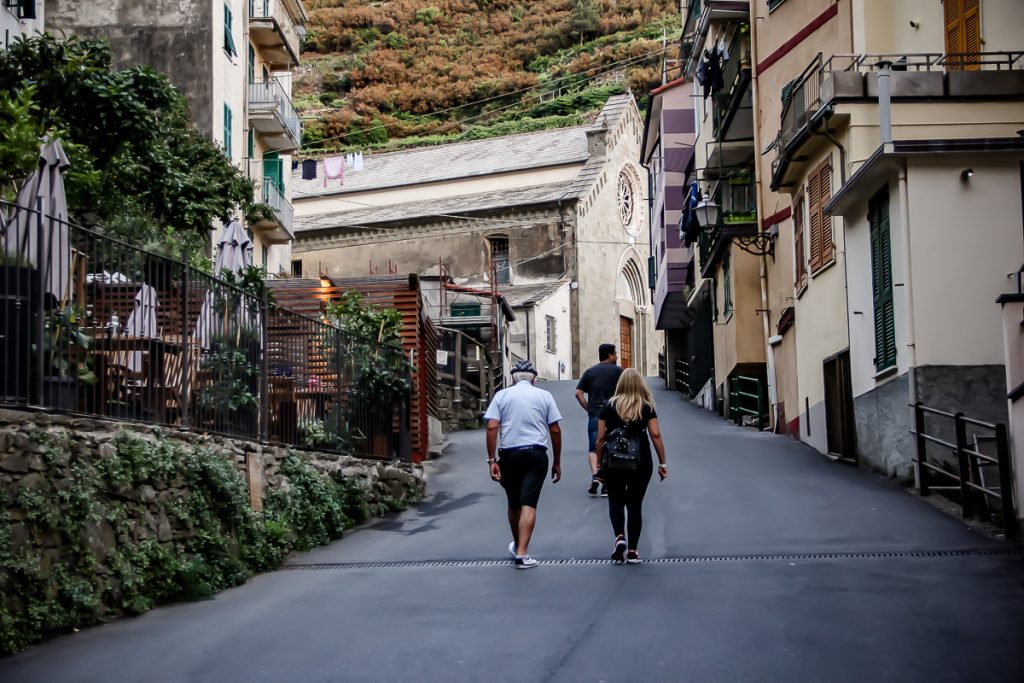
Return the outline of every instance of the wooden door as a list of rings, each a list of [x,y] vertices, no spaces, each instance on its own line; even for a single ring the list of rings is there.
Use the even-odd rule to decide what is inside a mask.
[[[824,376],[827,446],[829,454],[842,460],[856,462],[855,420],[853,402],[849,352],[845,351],[824,362]]]
[[[623,368],[628,368],[632,367],[633,338],[633,323],[632,319],[620,315],[620,326],[619,365]]]

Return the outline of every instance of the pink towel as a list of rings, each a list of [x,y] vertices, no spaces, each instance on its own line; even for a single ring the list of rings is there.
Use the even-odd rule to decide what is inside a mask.
[[[326,188],[328,179],[339,179],[341,185],[344,183],[344,157],[330,157],[324,159],[324,185]]]

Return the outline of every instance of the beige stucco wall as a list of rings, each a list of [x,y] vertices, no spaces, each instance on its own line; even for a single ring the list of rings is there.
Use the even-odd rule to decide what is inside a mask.
[[[729,247],[731,256],[730,273],[732,292],[733,311],[727,314],[724,308],[725,281],[723,268],[719,262],[715,272],[716,299],[718,303],[718,321],[714,324],[715,376],[716,386],[722,386],[739,363],[766,363],[766,347],[763,332],[763,323],[760,316],[761,300],[759,258],[740,249],[734,244]]]
[[[945,52],[943,5],[939,0],[853,0],[854,18],[854,52],[887,53],[941,53]],[[981,0],[981,23],[982,49],[986,51],[1021,50],[1021,28],[1024,24],[1024,4],[1017,0]]]
[[[571,181],[577,177],[582,164],[566,164],[561,166],[440,182],[418,184],[374,191],[350,192],[326,196],[295,195],[294,202],[297,217],[365,209],[366,207],[385,206],[514,189]]]
[[[908,178],[917,360],[918,365],[965,364],[999,364],[1004,362],[1000,312],[994,298],[1016,286],[1006,276],[1017,271],[1024,259],[1021,230],[1021,181],[1019,159],[985,159],[976,155],[921,159],[910,162]],[[961,182],[960,171],[969,164],[976,172],[968,183]]]

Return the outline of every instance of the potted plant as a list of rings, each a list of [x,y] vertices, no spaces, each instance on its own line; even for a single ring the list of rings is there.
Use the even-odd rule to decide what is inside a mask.
[[[42,370],[42,404],[48,407],[64,410],[74,410],[77,406],[77,391],[79,384],[95,385],[97,378],[93,370],[92,339],[82,331],[78,323],[80,316],[71,306],[49,312],[44,322],[42,345],[44,363]]]

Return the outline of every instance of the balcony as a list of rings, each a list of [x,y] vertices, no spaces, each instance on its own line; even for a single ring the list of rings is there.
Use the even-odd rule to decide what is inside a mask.
[[[261,58],[274,70],[289,70],[298,65],[301,51],[300,43],[306,17],[301,3],[282,0],[250,0],[250,19],[249,34],[251,42],[260,50]]]
[[[752,168],[749,175],[742,175],[719,182],[714,192],[714,200],[721,208],[721,217],[718,225],[703,229],[699,237],[698,250],[702,277],[709,278],[713,275],[715,267],[733,237],[749,237],[757,234],[758,226],[756,207],[756,189]]]
[[[266,174],[263,160],[249,160],[247,166],[248,176],[255,184],[255,200],[271,208],[273,215],[260,214],[250,217],[249,224],[254,231],[260,233],[263,240],[269,244],[283,244],[291,242],[294,238],[294,208],[284,196],[276,180]]]
[[[825,61],[820,52],[805,69],[783,89],[784,103],[778,135],[773,144],[775,155],[772,165],[771,189],[793,186],[797,174],[792,167],[800,159],[800,150],[812,135],[811,131],[827,125],[827,120],[836,115],[835,106],[842,103],[878,101],[878,70],[885,64],[891,64],[890,92],[893,102],[906,101],[930,102],[977,101],[1024,97],[1024,51],[952,54],[926,53],[835,55]]]
[[[250,82],[248,90],[249,124],[259,135],[263,143],[272,150],[286,153],[298,150],[301,145],[301,122],[286,90],[276,77]]]

